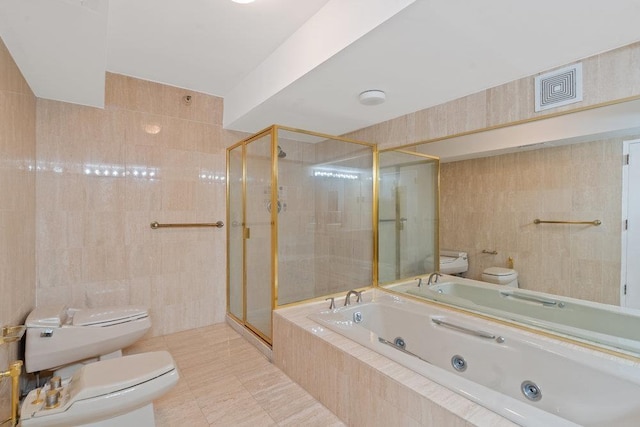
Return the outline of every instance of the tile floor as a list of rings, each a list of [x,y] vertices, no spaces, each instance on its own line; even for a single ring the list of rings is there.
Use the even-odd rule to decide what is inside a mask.
[[[172,355],[179,369],[180,379],[176,387],[167,394],[154,402],[157,427],[190,426],[345,426],[336,416],[290,379],[255,348],[225,323],[144,340],[125,350],[126,354],[158,350],[168,350]]]

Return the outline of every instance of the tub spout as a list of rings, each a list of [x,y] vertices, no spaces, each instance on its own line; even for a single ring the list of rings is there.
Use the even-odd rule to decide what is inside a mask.
[[[429,275],[427,283],[427,286],[430,286],[436,283],[437,283],[439,277],[442,277],[441,273],[435,272]]]
[[[353,290],[351,290],[347,292],[345,299],[344,306],[347,306],[351,304],[350,297],[354,294],[357,298],[356,302],[359,303],[362,301],[362,292],[360,292]]]

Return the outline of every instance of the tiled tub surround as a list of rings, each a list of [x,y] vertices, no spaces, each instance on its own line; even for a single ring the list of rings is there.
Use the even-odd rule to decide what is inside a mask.
[[[449,390],[459,388],[471,399],[502,413],[521,425],[574,426],[566,417],[582,425],[637,425],[640,420],[640,407],[627,397],[640,392],[640,376],[636,363],[558,341],[428,304],[424,304],[376,290],[365,292],[365,303],[331,311],[327,310],[326,303],[318,303],[278,310],[275,314],[274,360],[285,372],[349,424],[389,425],[399,420],[422,425],[450,425],[456,422],[490,426],[511,425],[511,421]],[[482,338],[434,324],[432,318],[448,321],[474,330],[488,331],[504,340]],[[524,380],[534,381],[542,389],[543,399],[530,405],[519,390]],[[405,340],[407,350],[433,361],[433,365],[378,341],[378,335],[390,341],[399,336]],[[456,373],[451,364],[452,355],[463,355],[469,368],[462,374]],[[362,312],[363,320],[359,325],[351,320],[354,311]],[[375,348],[376,353],[346,338],[342,334],[352,336],[368,347]],[[376,311],[384,313],[384,321],[376,317],[368,318]],[[411,367],[412,371],[389,359],[382,354]],[[477,384],[484,383],[503,394]],[[318,318],[322,325],[311,320],[308,316]],[[330,325],[341,334],[326,329]]]
[[[321,326],[307,317],[327,309],[328,302],[317,302],[280,309],[274,312],[273,362],[284,372],[348,425],[355,426],[482,426],[492,427],[515,426],[512,422],[395,362],[341,335]],[[365,301],[369,301],[373,293],[377,294],[383,291],[366,291],[363,295]]]

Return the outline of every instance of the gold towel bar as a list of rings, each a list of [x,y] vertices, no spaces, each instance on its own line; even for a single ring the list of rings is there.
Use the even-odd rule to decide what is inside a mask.
[[[157,222],[153,222],[149,225],[152,229],[163,228],[175,228],[198,227],[215,227],[220,228],[224,226],[224,224],[222,221],[218,221],[215,223],[199,223],[177,224],[161,224]]]
[[[538,219],[534,219],[534,224],[548,223],[549,224],[577,224],[590,225],[597,226],[601,225],[601,221],[599,220],[587,221],[546,221]]]

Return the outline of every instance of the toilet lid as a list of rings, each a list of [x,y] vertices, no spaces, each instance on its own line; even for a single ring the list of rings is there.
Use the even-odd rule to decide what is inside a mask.
[[[175,364],[170,354],[166,351],[157,351],[126,356],[119,358],[109,359],[85,365],[74,374],[69,383],[68,388],[70,399],[75,401],[87,399],[123,390],[154,379],[175,369]]]
[[[497,267],[491,267],[484,270],[484,274],[492,276],[507,276],[511,275],[516,274],[516,271],[512,269]]]
[[[74,313],[73,320],[73,326],[108,326],[135,320],[147,317],[148,313],[146,308],[139,306],[123,306],[121,307],[109,307],[90,309],[81,309]]]
[[[28,327],[45,328],[60,327],[67,319],[67,306],[60,304],[56,305],[45,305],[36,307],[28,316],[24,324]]]

